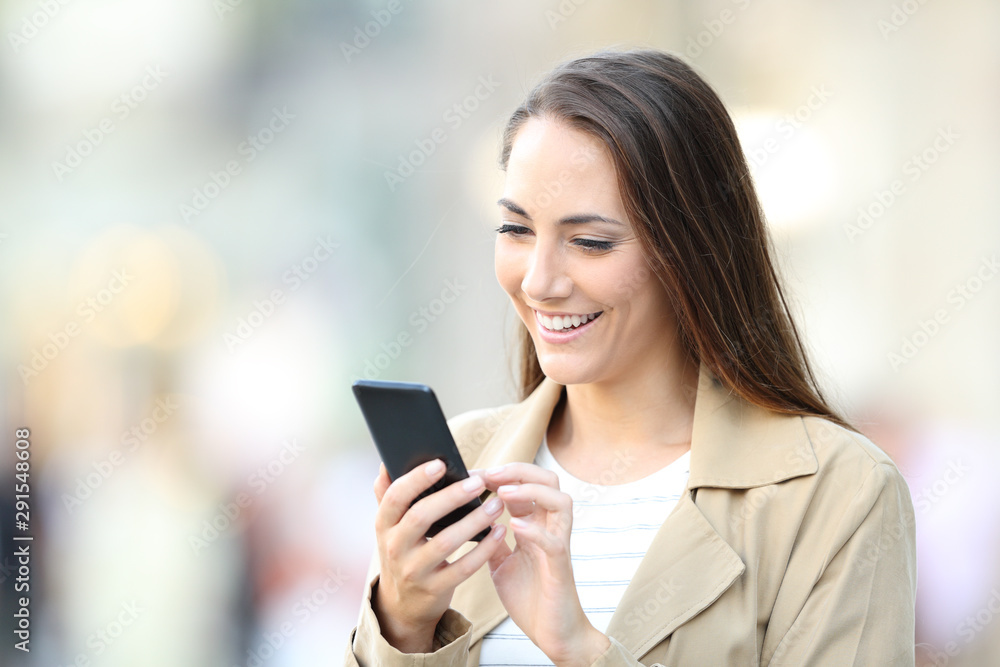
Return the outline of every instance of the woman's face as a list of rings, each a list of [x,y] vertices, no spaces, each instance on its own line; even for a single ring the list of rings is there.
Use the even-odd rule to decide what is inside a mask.
[[[495,247],[495,273],[533,339],[543,373],[561,384],[581,384],[617,380],[656,371],[656,363],[668,363],[667,351],[676,334],[676,322],[667,295],[649,269],[618,191],[615,168],[600,141],[559,121],[535,117],[527,120],[515,136],[509,159],[503,196],[499,202],[502,220]]]

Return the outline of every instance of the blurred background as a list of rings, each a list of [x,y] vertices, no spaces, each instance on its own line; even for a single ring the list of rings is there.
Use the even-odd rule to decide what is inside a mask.
[[[424,382],[434,387],[447,416],[516,400],[508,353],[518,321],[493,273],[493,242],[503,178],[496,166],[501,126],[532,85],[556,63],[606,47],[655,47],[682,54],[715,87],[735,117],[768,215],[781,267],[822,379],[834,402],[897,461],[913,492],[919,546],[918,665],[1000,665],[1000,351],[1000,205],[997,158],[1000,153],[1000,4],[988,0],[796,2],[789,0],[518,0],[503,3],[299,0],[7,0],[0,3],[0,442],[2,665],[338,665],[356,620],[374,537],[376,454],[349,388],[360,377]],[[30,536],[30,655],[14,649],[17,571],[14,536]],[[15,517],[16,452],[30,451],[30,518]]]

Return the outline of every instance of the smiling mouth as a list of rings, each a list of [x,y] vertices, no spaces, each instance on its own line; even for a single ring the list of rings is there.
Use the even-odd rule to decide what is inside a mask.
[[[537,319],[546,330],[554,332],[569,331],[578,328],[599,317],[604,311],[600,311],[584,315],[560,316],[551,317],[544,315],[535,311]]]

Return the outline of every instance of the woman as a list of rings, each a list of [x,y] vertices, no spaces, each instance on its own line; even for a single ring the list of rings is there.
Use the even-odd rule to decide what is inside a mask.
[[[831,410],[820,393],[778,283],[761,211],[733,125],[718,96],[686,64],[670,54],[643,50],[600,53],[565,63],[534,88],[505,127],[500,163],[506,174],[496,246],[496,275],[522,320],[521,402],[457,416],[448,422],[473,476],[409,506],[443,471],[430,462],[391,483],[383,466],[375,482],[377,542],[361,616],[345,656],[348,665],[913,665],[914,657],[915,554],[912,505],[906,483],[888,456]],[[430,540],[422,538],[429,524],[485,490],[495,499]],[[488,525],[492,533],[479,543],[465,541]]]

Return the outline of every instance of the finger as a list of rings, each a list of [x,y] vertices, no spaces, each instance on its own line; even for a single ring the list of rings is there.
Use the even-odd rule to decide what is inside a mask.
[[[559,480],[555,472],[544,469],[534,464],[522,462],[512,462],[503,465],[487,469],[486,474],[487,487],[493,490],[502,485],[520,483],[529,483],[542,484],[559,490]]]
[[[486,475],[486,471],[482,469],[468,469],[469,477],[474,476],[478,477],[482,479],[484,483],[484,490],[488,488],[488,481]]]
[[[430,487],[444,475],[445,466],[439,458],[416,467],[393,481],[387,488],[376,512],[376,530],[385,530],[399,523],[417,496]]]
[[[519,494],[514,491],[518,487],[515,485],[508,485],[510,486],[499,487],[504,490],[496,495],[504,502],[504,504],[511,517],[525,517],[533,514],[536,510],[535,502],[530,498]]]
[[[450,585],[455,586],[468,578],[477,571],[488,561],[492,562],[496,553],[504,553],[503,559],[511,553],[503,539],[506,533],[506,527],[502,524],[495,524],[490,533],[470,551],[443,569],[444,576],[448,577]]]
[[[572,516],[572,498],[567,494],[544,484],[524,483],[518,484],[504,485],[498,488],[498,495],[505,503],[511,516],[523,516],[538,510],[561,513]]]
[[[380,463],[380,467],[379,474],[374,483],[374,490],[378,504],[380,504],[385,493],[391,483],[388,473],[383,463]]]
[[[522,518],[512,517],[509,523],[516,540],[519,545],[535,544],[551,557],[564,557],[569,555],[568,536],[564,534],[557,534],[549,531],[543,522],[529,520]]]
[[[424,541],[424,537],[431,525],[450,513],[477,498],[484,490],[483,482],[480,477],[474,476],[457,481],[440,490],[421,499],[410,507],[400,521],[400,528],[410,543],[421,545]]]
[[[436,558],[445,559],[457,549],[495,521],[503,511],[503,502],[498,498],[494,498],[474,510],[455,523],[440,531],[420,548],[432,554]]]
[[[499,517],[503,509],[502,503],[498,498],[495,503],[491,501],[465,516],[461,520],[441,531],[418,549],[427,553],[427,561],[444,561],[460,547],[485,528],[494,528],[490,525]],[[456,586],[470,574],[463,570],[459,570],[445,577],[449,585]],[[482,541],[489,541],[493,532],[484,537]]]

